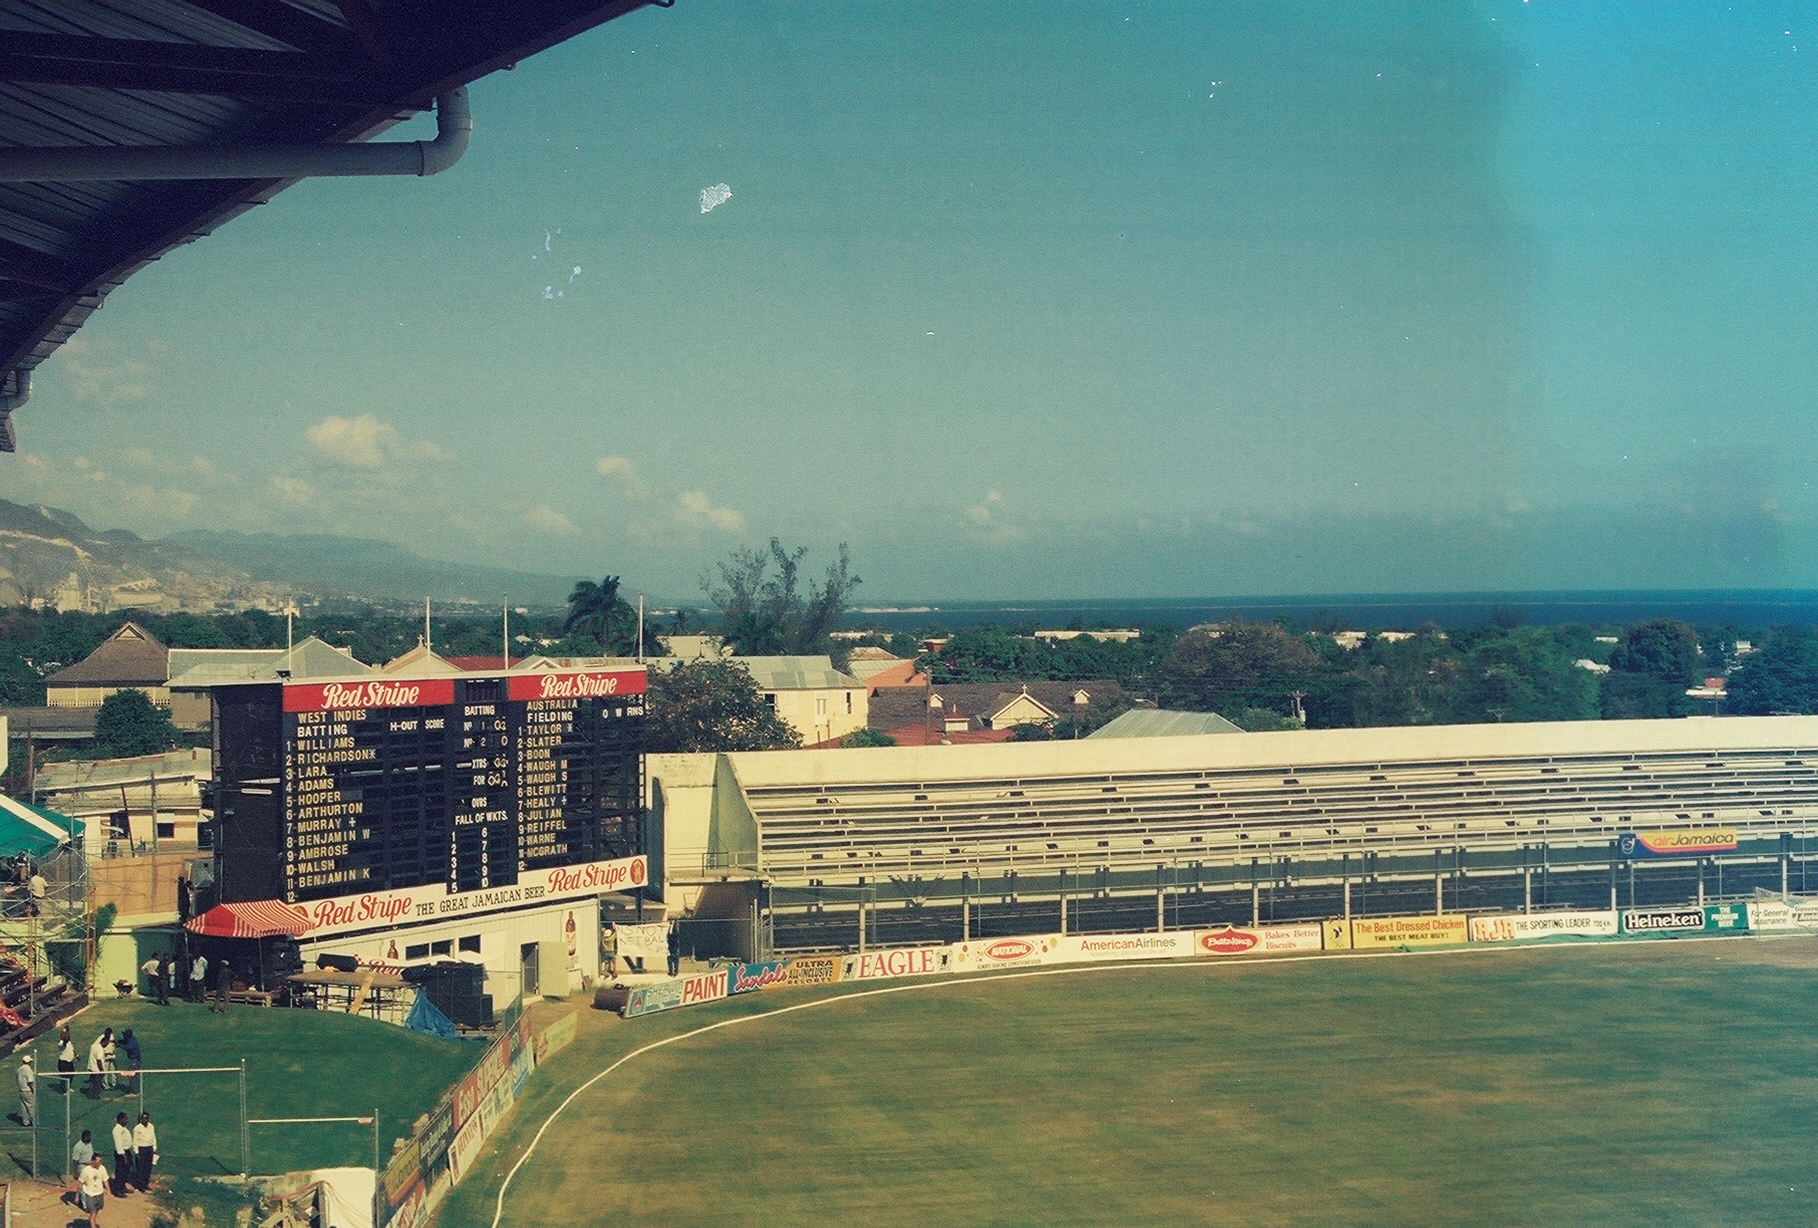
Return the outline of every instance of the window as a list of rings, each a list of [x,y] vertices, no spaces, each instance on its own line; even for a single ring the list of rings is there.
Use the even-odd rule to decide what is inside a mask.
[[[853,714],[853,697],[851,691],[846,691],[845,696],[846,714],[849,715]]]
[[[481,935],[472,935],[461,937],[458,941],[458,949],[463,952],[479,953],[481,949]]]
[[[429,944],[406,945],[405,952],[405,959],[410,960],[423,959],[429,957]]]
[[[765,703],[774,710],[777,705],[777,698],[775,693],[765,693],[763,697]]]
[[[816,701],[816,709],[817,715],[822,716],[827,715],[828,709],[826,697],[819,697]]]
[[[156,827],[156,837],[161,840],[174,839],[176,835],[176,826],[174,822],[157,822]]]
[[[452,950],[452,940],[440,940],[432,943],[430,949],[431,955],[443,956],[451,954]]]

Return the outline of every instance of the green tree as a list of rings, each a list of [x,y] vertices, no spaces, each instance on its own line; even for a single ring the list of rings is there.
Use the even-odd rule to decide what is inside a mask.
[[[1647,621],[1628,628],[1610,658],[1611,672],[1603,678],[1601,708],[1604,719],[1678,718],[1694,710],[1694,702],[1685,694],[1686,688],[1697,680],[1700,658],[1698,639],[1692,628],[1680,621],[1665,618]]]
[[[739,549],[718,565],[718,581],[704,576],[701,586],[720,613],[719,635],[736,655],[828,655],[843,669],[847,653],[830,638],[848,608],[852,592],[863,581],[850,571],[848,546],[840,543],[837,561],[828,567],[822,582],[808,581],[805,593],[801,587],[800,569],[808,548],[785,549],[778,538],[771,538],[767,550]]]
[[[1598,714],[1598,686],[1591,674],[1575,665],[1550,628],[1521,625],[1478,642],[1464,658],[1452,698],[1451,720],[1460,723],[1481,723],[1594,719]]]
[[[892,747],[898,745],[896,740],[890,733],[866,727],[855,730],[839,739],[838,743],[842,748]]]
[[[599,584],[586,580],[577,582],[568,598],[569,614],[562,628],[567,635],[590,636],[604,656],[632,656],[637,650],[637,621],[635,611],[619,595],[619,576],[606,576]]]
[[[767,705],[748,669],[733,660],[700,658],[650,672],[646,708],[646,750],[653,753],[764,750],[800,747],[800,736]]]
[[[1818,714],[1818,629],[1805,626],[1788,626],[1774,629],[1764,645],[1746,657],[1729,678],[1727,688],[1731,710],[1741,715]]]
[[[127,757],[157,753],[176,746],[178,734],[167,709],[156,706],[144,692],[136,689],[117,691],[105,698],[96,716],[95,733],[97,746],[109,757]]]
[[[1236,721],[1250,708],[1267,708],[1288,717],[1294,710],[1296,690],[1305,694],[1321,667],[1320,660],[1303,638],[1275,624],[1235,619],[1214,627],[1189,631],[1175,642],[1172,654],[1159,667],[1163,705],[1197,711],[1216,711]]]

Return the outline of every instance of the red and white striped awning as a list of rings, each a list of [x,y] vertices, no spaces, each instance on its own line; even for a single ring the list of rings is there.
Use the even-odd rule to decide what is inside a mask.
[[[188,931],[205,936],[231,938],[261,938],[277,936],[300,936],[308,931],[313,923],[300,912],[277,901],[258,901],[218,905],[186,923]]]

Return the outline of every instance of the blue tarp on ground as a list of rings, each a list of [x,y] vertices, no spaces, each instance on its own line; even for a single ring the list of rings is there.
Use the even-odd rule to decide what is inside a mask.
[[[418,1032],[446,1039],[455,1039],[457,1034],[456,1027],[430,1000],[427,994],[419,990],[416,1001],[407,1018],[405,1026]]]
[[[79,838],[84,832],[84,822],[0,794],[0,855],[26,854],[33,857],[44,856],[71,840],[71,834]]]

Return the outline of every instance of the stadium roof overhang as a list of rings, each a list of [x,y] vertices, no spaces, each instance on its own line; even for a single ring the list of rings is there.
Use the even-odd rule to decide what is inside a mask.
[[[0,0],[0,165],[10,154],[34,179],[0,183],[0,452],[15,448],[10,415],[29,395],[31,374],[134,272],[311,174],[427,173],[465,140],[454,110],[467,83],[655,0],[442,0],[434,4],[371,0]],[[308,149],[348,166],[345,147],[364,142],[440,101],[439,140],[390,147],[405,169],[312,169],[321,162],[268,160],[273,151]],[[95,179],[87,150],[140,150],[134,171],[104,160],[105,173],[131,173],[133,178]],[[208,173],[248,177],[171,178],[198,171],[195,158],[230,150]],[[69,171],[86,155],[89,172]]]

